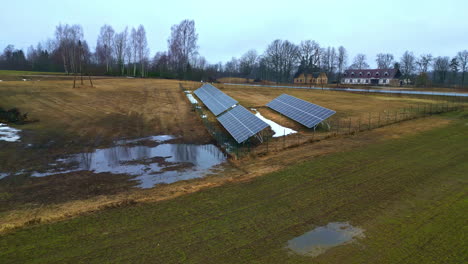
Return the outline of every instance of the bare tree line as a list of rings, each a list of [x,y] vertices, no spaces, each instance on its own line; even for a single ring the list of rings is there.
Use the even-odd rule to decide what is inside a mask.
[[[0,58],[0,68],[29,69],[52,71],[63,71],[69,74],[82,71],[81,62],[87,65],[93,73],[145,77],[149,76],[169,78],[192,79],[212,79],[222,76],[234,76],[279,82],[289,82],[300,72],[325,72],[331,81],[339,82],[342,73],[347,69],[366,69],[370,67],[365,54],[361,53],[357,54],[348,67],[348,51],[343,47],[324,47],[314,40],[303,40],[298,45],[287,40],[276,39],[267,46],[262,54],[253,49],[249,50],[239,58],[234,57],[225,63],[209,64],[205,58],[198,53],[198,34],[193,20],[184,20],[171,27],[171,34],[167,41],[167,50],[158,52],[151,58],[145,29],[143,25],[133,28],[126,27],[119,33],[111,25],[103,25],[100,30],[94,52],[90,49],[80,25],[60,24],[56,27],[54,37],[43,44],[29,47],[26,54],[21,50],[17,50],[11,45],[7,46]],[[421,54],[417,57],[413,52],[407,51],[397,60],[391,53],[378,53],[374,61],[379,69],[399,68],[406,82],[420,84],[434,83],[443,85],[458,84],[465,85],[468,56],[468,50],[459,51],[454,57],[440,56],[435,58],[430,54]]]

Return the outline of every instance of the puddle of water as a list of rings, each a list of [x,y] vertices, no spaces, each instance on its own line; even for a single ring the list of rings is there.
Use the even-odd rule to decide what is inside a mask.
[[[0,141],[15,142],[20,140],[19,132],[22,130],[15,129],[8,126],[4,124],[0,123]]]
[[[259,113],[256,109],[251,109],[254,110],[256,112],[256,116],[268,124],[274,132],[273,138],[274,137],[278,137],[285,136],[291,134],[298,133],[295,130],[282,126],[275,122],[266,118]]]
[[[151,141],[158,142],[158,143],[167,141],[173,139],[177,138],[171,135],[159,135],[157,136],[152,136],[135,139],[127,139],[115,141],[115,144],[120,145],[137,143],[145,141]]]
[[[364,238],[364,230],[353,226],[346,222],[334,222],[324,226],[315,228],[315,229],[289,241],[287,247],[298,254],[315,257],[336,246],[351,242],[356,238]]]
[[[192,104],[198,104],[198,101],[194,98],[192,94],[188,93],[186,93],[186,95],[189,100]]]
[[[117,146],[104,149],[97,149],[92,152],[70,155],[62,159],[58,159],[53,163],[49,165],[51,168],[45,172],[33,172],[31,176],[40,177],[78,171],[91,171],[95,173],[100,173],[104,172],[116,174],[127,174],[135,176],[134,180],[140,181],[139,188],[151,188],[158,184],[164,183],[169,184],[177,181],[203,177],[214,172],[216,166],[226,162],[226,155],[214,145],[172,144],[165,143],[163,142],[175,138],[172,136],[155,136],[145,138],[133,140],[121,140],[116,142]],[[155,146],[149,146],[135,145],[135,143],[149,140],[159,143]]]

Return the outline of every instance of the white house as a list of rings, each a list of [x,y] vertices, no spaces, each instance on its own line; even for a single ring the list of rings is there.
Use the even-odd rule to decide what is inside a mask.
[[[402,74],[398,69],[350,69],[345,71],[342,77],[341,82],[343,84],[373,85],[387,85],[398,86],[401,84],[399,79]]]

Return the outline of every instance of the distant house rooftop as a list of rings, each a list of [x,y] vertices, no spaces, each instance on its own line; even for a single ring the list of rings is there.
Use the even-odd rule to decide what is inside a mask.
[[[343,75],[344,78],[360,78],[358,79],[366,78],[379,79],[383,78],[390,79],[395,79],[400,77],[401,76],[401,72],[397,69],[350,69],[345,71]]]

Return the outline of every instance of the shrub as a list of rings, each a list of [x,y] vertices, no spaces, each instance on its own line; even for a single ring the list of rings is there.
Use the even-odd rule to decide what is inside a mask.
[[[15,123],[21,123],[26,121],[27,119],[27,113],[23,114],[21,114],[20,110],[16,108],[13,108],[9,110],[5,110],[2,108],[0,108],[0,121],[4,122]]]

